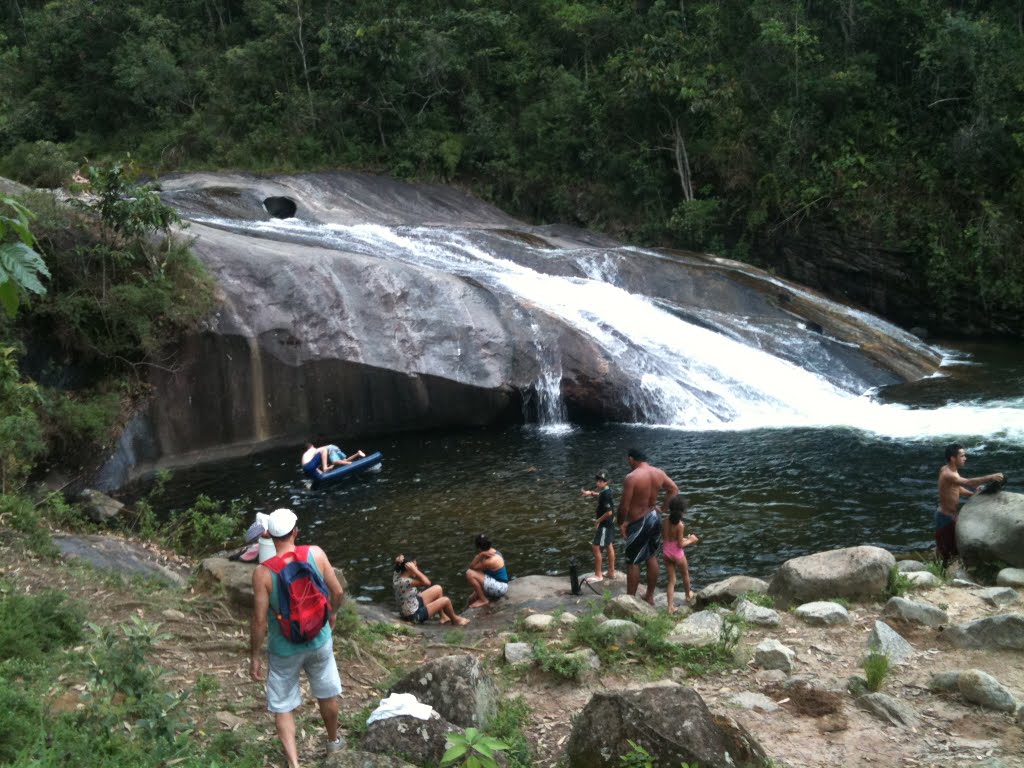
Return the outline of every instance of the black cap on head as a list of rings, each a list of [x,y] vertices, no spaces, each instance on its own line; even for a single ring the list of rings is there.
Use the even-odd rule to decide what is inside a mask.
[[[608,478],[607,471],[602,469],[598,471],[595,475],[595,480],[598,480],[607,482]]]
[[[642,450],[635,448],[630,448],[627,454],[628,457],[636,461],[641,462],[647,462],[648,458],[646,454]]]

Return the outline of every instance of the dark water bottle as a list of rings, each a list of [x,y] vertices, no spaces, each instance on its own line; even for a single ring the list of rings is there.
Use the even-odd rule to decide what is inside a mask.
[[[577,563],[575,559],[571,559],[569,570],[571,589],[571,593],[574,595],[580,595],[581,593],[580,583],[577,566]]]

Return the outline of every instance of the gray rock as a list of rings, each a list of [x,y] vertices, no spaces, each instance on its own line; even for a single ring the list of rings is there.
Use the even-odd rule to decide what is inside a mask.
[[[942,586],[943,581],[934,574],[928,571],[921,571],[919,572],[912,572],[904,574],[913,587],[919,589],[927,589],[936,588]]]
[[[996,582],[997,586],[1016,588],[1024,588],[1024,568],[1004,568],[997,573]]]
[[[754,710],[768,713],[778,711],[781,707],[767,696],[763,694],[755,692],[742,692],[731,695],[726,699],[726,703],[730,706],[747,710]]]
[[[856,705],[887,723],[899,727],[915,728],[918,723],[918,719],[912,707],[891,696],[880,693],[869,693],[856,698]]]
[[[701,611],[686,618],[676,626],[667,638],[668,642],[687,647],[701,647],[716,644],[722,640],[724,621],[720,614],[710,611]]]
[[[765,594],[768,588],[768,583],[760,579],[746,576],[732,576],[721,581],[713,583],[702,589],[695,596],[695,608],[699,611],[711,604],[731,605],[741,595],[747,593]]]
[[[566,752],[567,763],[575,768],[617,768],[622,765],[619,756],[628,752],[630,739],[640,745],[652,756],[654,764],[660,766],[676,766],[683,763],[709,768],[731,768],[763,765],[769,760],[763,749],[749,733],[730,718],[712,715],[698,693],[691,688],[674,685],[628,691],[604,691],[596,693],[575,719]]]
[[[896,564],[892,554],[878,547],[861,546],[815,554],[790,560],[783,564],[771,582],[768,593],[775,598],[777,607],[785,608],[794,603],[802,603],[836,597],[852,598],[863,597],[878,597],[886,588],[890,569]]]
[[[434,712],[428,721],[409,716],[401,716],[375,721],[369,725],[360,742],[362,749],[368,752],[384,755],[401,755],[416,765],[438,764],[445,753],[448,734],[459,730]]]
[[[579,659],[583,664],[583,671],[577,675],[577,680],[582,680],[601,669],[601,663],[598,655],[592,648],[583,648],[567,654],[568,658]]]
[[[780,669],[765,669],[755,674],[755,679],[759,685],[764,686],[775,685],[783,683],[787,678],[787,671]]]
[[[746,622],[753,625],[774,627],[779,625],[781,621],[780,615],[775,611],[771,609],[756,605],[746,600],[740,600],[735,604],[734,609],[737,615]]]
[[[126,508],[124,504],[99,491],[91,489],[85,489],[80,493],[78,498],[85,512],[90,519],[98,523],[104,523],[118,516]]]
[[[796,616],[808,624],[814,626],[832,626],[842,624],[849,624],[851,620],[849,613],[844,607],[836,603],[828,601],[820,601],[800,605],[794,612]]]
[[[884,607],[883,615],[890,619],[911,623],[917,623],[932,627],[938,627],[949,622],[947,612],[931,604],[914,601],[901,597],[891,597]]]
[[[929,689],[936,692],[955,692],[959,691],[959,679],[962,671],[952,671],[948,672],[936,673],[931,676],[929,683]]]
[[[531,664],[534,660],[534,656],[532,648],[530,644],[522,642],[514,642],[512,643],[507,643],[504,648],[504,658],[507,663],[514,666],[527,664]]]
[[[766,670],[780,670],[788,674],[792,671],[796,657],[795,651],[773,638],[762,640],[756,647],[754,653],[754,662],[756,666]]]
[[[631,620],[638,617],[655,617],[658,612],[654,607],[643,600],[631,595],[624,594],[617,596],[610,601],[603,611],[606,616],[613,619],[624,619]]]
[[[1000,607],[1017,602],[1020,598],[1019,593],[1014,589],[1007,587],[991,587],[974,591],[973,594],[987,604],[993,607]]]
[[[343,748],[341,751],[325,757],[322,764],[323,768],[417,768],[412,764],[398,758],[357,750]]]
[[[559,623],[565,626],[570,626],[578,622],[578,617],[574,614],[567,611],[560,614],[558,618]]]
[[[976,648],[992,650],[1024,650],[1024,615],[1015,613],[990,617],[950,627],[943,633],[943,637],[955,645],[965,648]]]
[[[85,560],[98,569],[115,571],[129,575],[166,581],[178,586],[184,586],[187,582],[190,569],[170,561],[140,544],[105,535],[71,535],[54,533],[51,538],[64,557]],[[251,608],[251,589],[248,609]]]
[[[927,566],[924,562],[917,560],[901,560],[896,562],[896,567],[901,573],[922,572],[929,570]]]
[[[537,631],[543,631],[548,629],[555,621],[553,616],[546,614],[530,614],[523,620],[523,624],[527,629]]]
[[[1017,708],[1017,703],[1011,693],[1001,685],[995,678],[983,671],[975,669],[970,669],[960,673],[958,680],[959,691],[964,698],[985,708],[1005,712],[1015,712]]]
[[[898,664],[903,663],[913,655],[915,651],[912,645],[885,623],[880,621],[875,621],[873,629],[868,640],[868,650],[887,656],[891,663]]]
[[[957,545],[963,562],[971,567],[984,563],[1003,562],[1013,567],[1024,568],[1024,494],[1002,491],[991,495],[978,494],[971,497],[961,509],[956,530]]]
[[[612,640],[619,642],[626,642],[635,638],[641,632],[641,627],[634,622],[622,619],[609,619],[598,625],[598,634],[607,641]]]
[[[406,675],[391,687],[388,693],[412,693],[422,702],[430,705],[447,721],[461,727],[473,727],[485,729],[497,710],[499,692],[491,676],[483,668],[478,658],[472,655],[449,655],[430,660]]]
[[[973,581],[966,579],[958,578],[950,579],[949,586],[962,589],[969,588],[978,588],[980,585]]]

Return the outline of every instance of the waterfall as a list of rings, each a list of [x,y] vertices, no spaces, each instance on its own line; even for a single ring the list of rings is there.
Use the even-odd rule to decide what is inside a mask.
[[[638,249],[590,246],[538,248],[522,242],[515,245],[525,257],[514,261],[499,245],[503,240],[486,230],[462,230],[449,227],[317,224],[294,219],[254,222],[197,217],[202,223],[253,235],[309,244],[470,278],[514,300],[528,318],[545,312],[589,339],[628,374],[633,383],[625,403],[638,421],[677,429],[732,430],[783,427],[847,426],[880,434],[914,439],[969,434],[1011,434],[1024,439],[1024,399],[994,404],[955,404],[932,409],[916,409],[876,402],[854,376],[826,378],[819,369],[830,362],[807,353],[807,368],[758,348],[758,333],[779,335],[778,329],[744,328],[755,323],[741,316],[715,318],[706,310],[703,323],[690,322],[661,301],[627,291],[619,285],[615,256]],[[537,342],[535,356],[539,373],[528,393],[526,409],[538,425],[554,426],[566,424],[560,392],[562,373],[559,353]],[[528,266],[529,261],[566,265],[559,275]],[[908,336],[875,317],[864,317],[896,338]],[[802,348],[795,348],[790,358],[802,359]],[[864,313],[844,309],[850,316]]]

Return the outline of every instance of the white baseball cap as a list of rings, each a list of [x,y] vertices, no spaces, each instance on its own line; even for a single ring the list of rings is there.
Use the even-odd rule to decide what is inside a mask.
[[[290,509],[284,508],[280,508],[273,511],[269,516],[269,522],[267,526],[268,531],[272,537],[280,537],[287,536],[296,527],[297,517]]]

